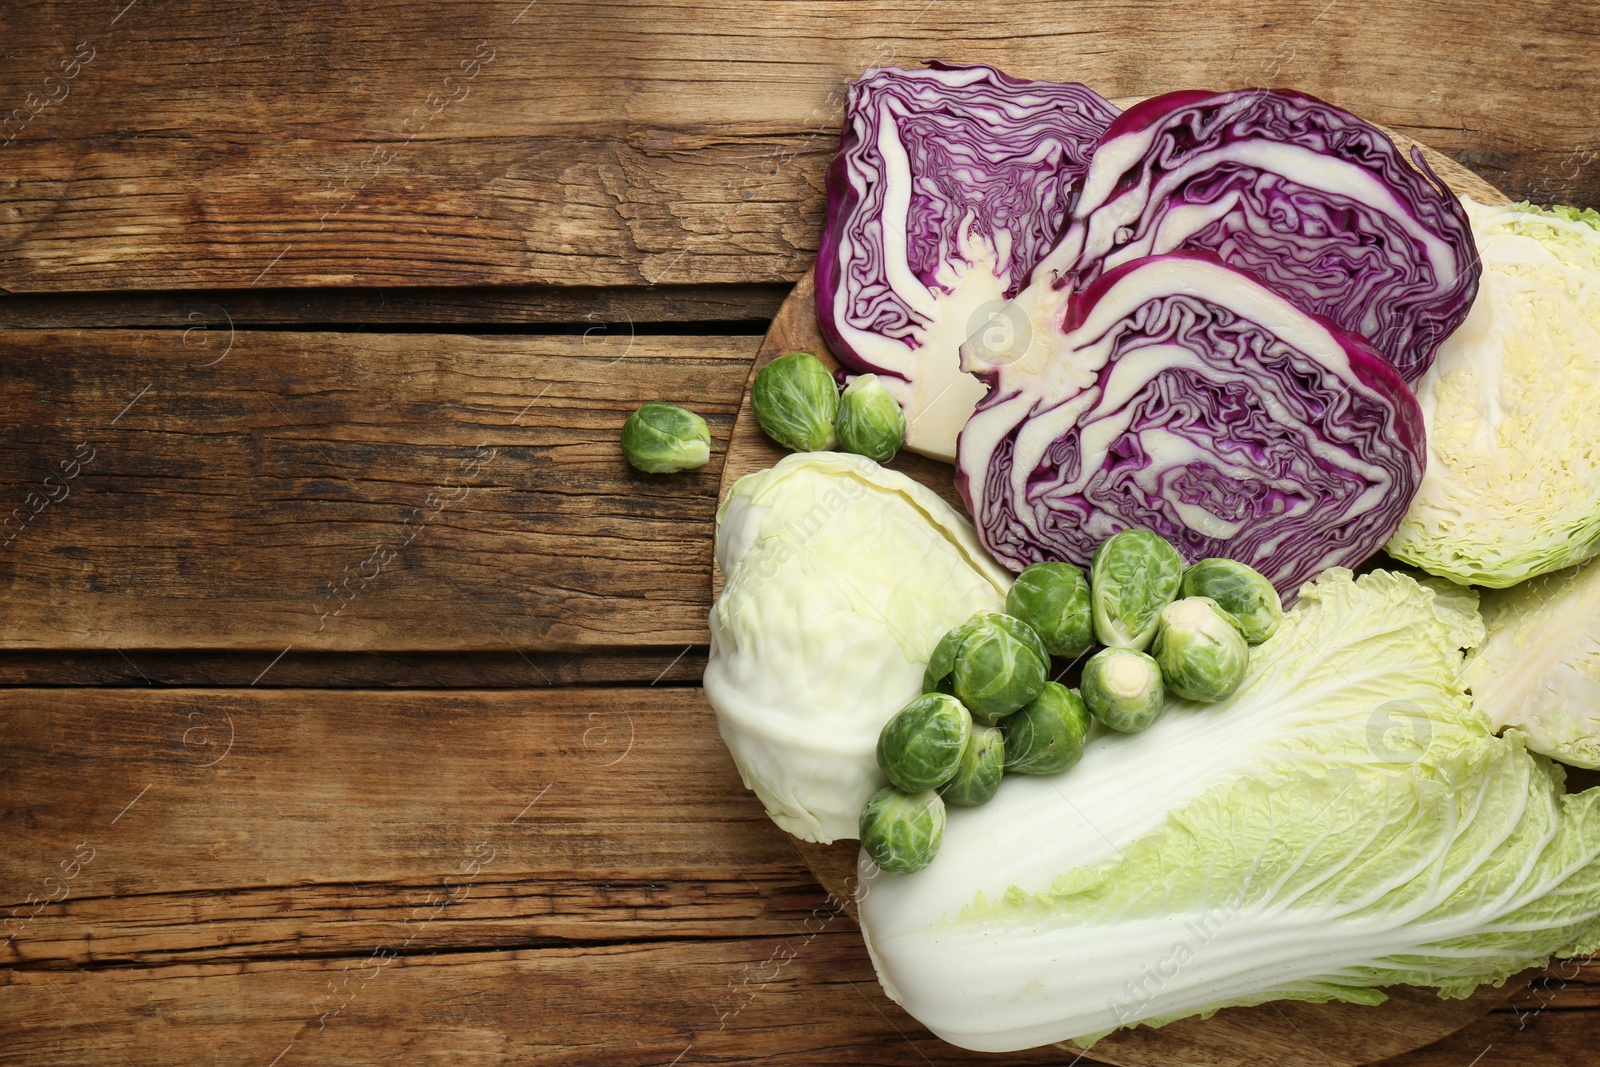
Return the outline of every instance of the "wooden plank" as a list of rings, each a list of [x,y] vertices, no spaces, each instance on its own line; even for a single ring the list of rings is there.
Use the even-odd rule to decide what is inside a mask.
[[[594,337],[614,331],[625,334],[629,325],[672,323],[720,323],[752,330],[770,320],[789,292],[788,284],[604,288],[584,287],[342,288],[335,289],[61,293],[0,295],[0,329],[156,327],[183,330],[199,329],[225,335],[230,327],[286,326],[332,328],[360,325],[403,326],[573,325],[578,333]],[[702,327],[699,332],[729,332]]]
[[[0,971],[0,1033],[8,1062],[66,1064],[237,1062],[265,1064],[459,1062],[468,1055],[496,1062],[590,1065],[692,1065],[740,1062],[791,1064],[981,1064],[1001,1061],[940,1043],[882,995],[856,932],[819,926],[815,931],[774,938],[390,957],[386,943],[353,960],[264,960],[250,963],[66,972]],[[1515,1013],[1499,1012],[1436,1045],[1385,1061],[1384,1067],[1570,1067],[1592,1062],[1592,1042],[1600,1011],[1550,1011],[1522,1031]],[[1004,1063],[1094,1066],[1097,1061],[1046,1048],[1006,1055]],[[1296,1040],[1316,1050],[1324,1035],[1301,1033]]]
[[[258,686],[266,688],[541,688],[579,686],[651,685],[668,686],[698,685],[707,659],[707,647],[693,646],[682,648],[620,650],[573,653],[526,652],[396,653],[288,653],[278,658],[275,653],[154,651],[138,649],[62,651],[0,650],[0,686]]]
[[[1494,5],[1223,0],[1195,13],[1112,0],[1059,5],[931,4],[923,0],[751,4],[730,0],[679,7],[626,3],[413,0],[370,10],[292,0],[246,8],[198,3],[127,8],[76,0],[54,5],[11,5],[0,17],[12,56],[0,78],[0,100],[9,111],[0,218],[0,288],[20,291],[330,285],[622,285],[793,281],[805,268],[818,240],[822,172],[834,145],[845,83],[871,64],[988,60],[1020,76],[1077,78],[1117,98],[1198,86],[1283,85],[1310,91],[1446,151],[1513,196],[1600,202],[1599,145],[1584,102],[1600,93],[1593,43],[1600,26],[1600,4],[1531,0],[1509,18]]]
[[[1581,1010],[1552,1010],[1531,1021],[1512,1011],[1496,1012],[1433,1045],[1407,1055],[1384,1061],[1381,1067],[1577,1067],[1594,1062],[1594,1036],[1600,1025],[1600,1012],[1591,1007]]]
[[[0,967],[58,970],[240,961],[272,957],[362,957],[382,942],[411,954],[675,939],[781,936],[832,917],[839,928],[854,927],[827,900],[803,867],[739,869],[679,867],[666,878],[652,872],[604,873],[495,879],[484,873],[470,883],[431,881],[248,887],[62,901],[58,913],[43,914],[20,927],[23,934],[0,951]]]
[[[226,690],[0,690],[0,745],[8,765],[0,783],[7,841],[0,862],[0,964],[59,967],[285,955],[360,954],[400,933],[410,951],[574,941],[789,934],[823,899],[786,840],[739,781],[699,690],[643,688],[501,692],[374,692]]]
[[[1600,1009],[1600,957],[1587,957],[1554,962],[1546,973],[1512,996],[1505,1010],[1515,1016],[1518,1028],[1526,1032],[1536,1026],[1550,1013]]]
[[[235,332],[14,331],[0,334],[8,369],[0,384],[0,513],[11,520],[0,536],[0,647],[55,649],[252,649],[267,652],[486,650],[516,654],[624,647],[681,648],[705,644],[713,513],[723,450],[756,337],[496,336]],[[702,470],[669,477],[641,475],[626,464],[619,445],[620,425],[639,402],[663,398],[681,401],[707,417],[714,436],[713,461]]]
[[[505,1062],[590,1067],[731,1063],[928,1065],[989,1062],[937,1041],[880,993],[858,934],[826,930],[777,939],[611,946],[388,959],[382,955],[339,961],[296,960],[122,971],[8,972],[0,985],[0,1056],[17,1063],[87,1064],[246,1063],[283,1067],[327,1063]],[[1007,1064],[1066,1063],[1059,1052],[1049,1049],[1008,1056]]]

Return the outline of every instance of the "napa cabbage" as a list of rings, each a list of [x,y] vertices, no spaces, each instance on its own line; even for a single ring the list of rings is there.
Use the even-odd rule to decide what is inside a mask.
[[[909,877],[880,872],[862,860],[861,924],[881,981],[888,993],[941,1038],[969,1049],[1004,1052],[1071,1038],[1090,1041],[1115,1027],[1164,1021],[1267,1000],[1382,1002],[1386,985],[1409,984],[1458,998],[1559,955],[1600,948],[1600,789],[1567,796],[1561,767],[1531,753],[1521,731],[1499,735],[1463,689],[1461,646],[1481,643],[1484,628],[1466,598],[1445,598],[1404,574],[1333,569],[1306,587],[1273,636],[1253,649],[1248,676],[1233,698],[1211,705],[1176,703],[1143,733],[1097,735],[1072,770],[1055,778],[1007,779],[988,806],[950,811],[941,850],[929,868]]]
[[[1522,204],[1489,207],[1464,199],[1484,266],[1479,293],[1465,322],[1440,348],[1436,361],[1417,386],[1428,443],[1426,470],[1418,490],[1387,549],[1391,555],[1453,581],[1499,588],[1578,563],[1600,551],[1600,421],[1594,414],[1600,391],[1600,212],[1561,207],[1547,210]]]

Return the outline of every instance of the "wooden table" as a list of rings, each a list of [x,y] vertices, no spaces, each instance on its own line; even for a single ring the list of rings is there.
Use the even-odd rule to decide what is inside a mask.
[[[728,432],[763,326],[814,253],[844,84],[869,64],[990,60],[1019,75],[1081,79],[1110,97],[1271,82],[1315,92],[1448,152],[1515,196],[1599,204],[1600,4],[1325,3],[712,2],[681,6],[552,2],[243,3],[71,2],[0,7],[0,511],[14,516],[0,536],[0,916],[0,1061],[23,1063],[521,1062],[599,1064],[990,1062],[941,1045],[880,994],[856,931],[739,784],[702,696],[713,506]],[[1590,1064],[1600,1005],[1600,965],[1577,964],[1456,1037],[1395,1062],[1410,1067]],[[621,459],[616,436],[625,413],[650,398],[679,399],[707,415],[717,446],[708,468],[673,479],[635,475]]]

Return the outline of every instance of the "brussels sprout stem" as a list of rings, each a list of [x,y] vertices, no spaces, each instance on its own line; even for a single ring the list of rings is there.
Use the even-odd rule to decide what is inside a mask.
[[[1109,694],[1119,699],[1130,700],[1147,692],[1151,683],[1151,667],[1145,660],[1129,656],[1112,659],[1107,665],[1102,684]]]
[[[1211,606],[1201,599],[1191,598],[1176,602],[1168,608],[1167,620],[1173,625],[1183,627],[1200,626],[1212,611]]]

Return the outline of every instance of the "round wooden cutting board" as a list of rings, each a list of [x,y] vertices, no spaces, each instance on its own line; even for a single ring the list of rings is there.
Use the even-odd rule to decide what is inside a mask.
[[[1094,1045],[1088,1059],[1125,1067],[1357,1067],[1426,1046],[1466,1026],[1506,1000],[1510,991],[1527,983],[1524,976],[1499,989],[1484,988],[1467,1000],[1442,1000],[1430,991],[1403,986],[1387,990],[1390,1000],[1377,1008],[1335,1003],[1317,1005],[1286,1001],[1222,1010],[1209,1020],[1185,1019],[1157,1029],[1142,1027],[1115,1032]],[[786,299],[764,339],[751,370],[750,381],[764,364],[786,352],[805,351],[819,356],[832,370],[839,366],[817,329],[812,272],[808,272]],[[731,434],[718,499],[742,476],[771,466],[788,453],[762,433],[751,411],[748,385]],[[859,849],[853,840],[826,846],[790,839],[821,884],[856,917],[850,888]],[[888,466],[930,487],[964,514],[966,510],[955,489],[951,465],[902,451]],[[1421,146],[1432,169],[1457,192],[1485,203],[1506,203],[1508,198],[1454,160]],[[1072,1063],[1081,1051],[1069,1043],[1061,1043],[1063,1065]],[[1415,142],[1391,132],[1391,136],[1404,151]],[[713,571],[713,594],[721,593],[721,574]],[[1117,100],[1124,109],[1137,100]]]

